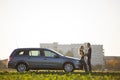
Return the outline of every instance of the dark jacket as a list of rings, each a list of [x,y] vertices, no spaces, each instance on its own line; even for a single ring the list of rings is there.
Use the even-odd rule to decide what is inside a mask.
[[[92,49],[90,47],[88,50],[88,54],[87,55],[88,59],[91,59],[91,55]]]

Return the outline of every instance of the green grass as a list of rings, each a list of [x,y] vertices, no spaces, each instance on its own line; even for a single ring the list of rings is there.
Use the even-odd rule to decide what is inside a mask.
[[[23,73],[19,73],[14,71],[15,72],[9,71],[10,72],[6,71],[1,71],[0,74],[0,80],[120,80],[120,72],[95,72],[89,73],[79,72],[67,73],[60,71],[38,71],[40,72],[32,71]]]

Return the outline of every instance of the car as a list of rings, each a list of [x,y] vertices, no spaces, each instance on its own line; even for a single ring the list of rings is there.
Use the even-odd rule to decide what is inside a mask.
[[[77,69],[82,69],[82,64],[80,59],[71,57],[65,56],[59,53],[54,50],[45,48],[17,48],[19,49],[15,49],[12,53],[9,58],[8,67],[8,68],[12,68],[17,70],[18,72],[22,72],[32,70],[64,70],[66,72],[72,72]]]

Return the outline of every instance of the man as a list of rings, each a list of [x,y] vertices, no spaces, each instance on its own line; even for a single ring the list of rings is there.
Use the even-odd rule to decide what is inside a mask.
[[[92,72],[91,63],[91,52],[92,54],[91,44],[89,43],[87,43],[87,47],[88,49],[86,57],[87,56],[88,57],[87,62],[89,72]]]

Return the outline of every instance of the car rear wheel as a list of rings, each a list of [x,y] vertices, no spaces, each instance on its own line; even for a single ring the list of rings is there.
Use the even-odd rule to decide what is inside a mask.
[[[71,63],[66,63],[64,66],[64,71],[67,72],[73,72],[74,68],[73,64]]]
[[[19,72],[23,72],[27,70],[27,66],[25,64],[21,63],[19,65],[18,63],[17,70]]]

